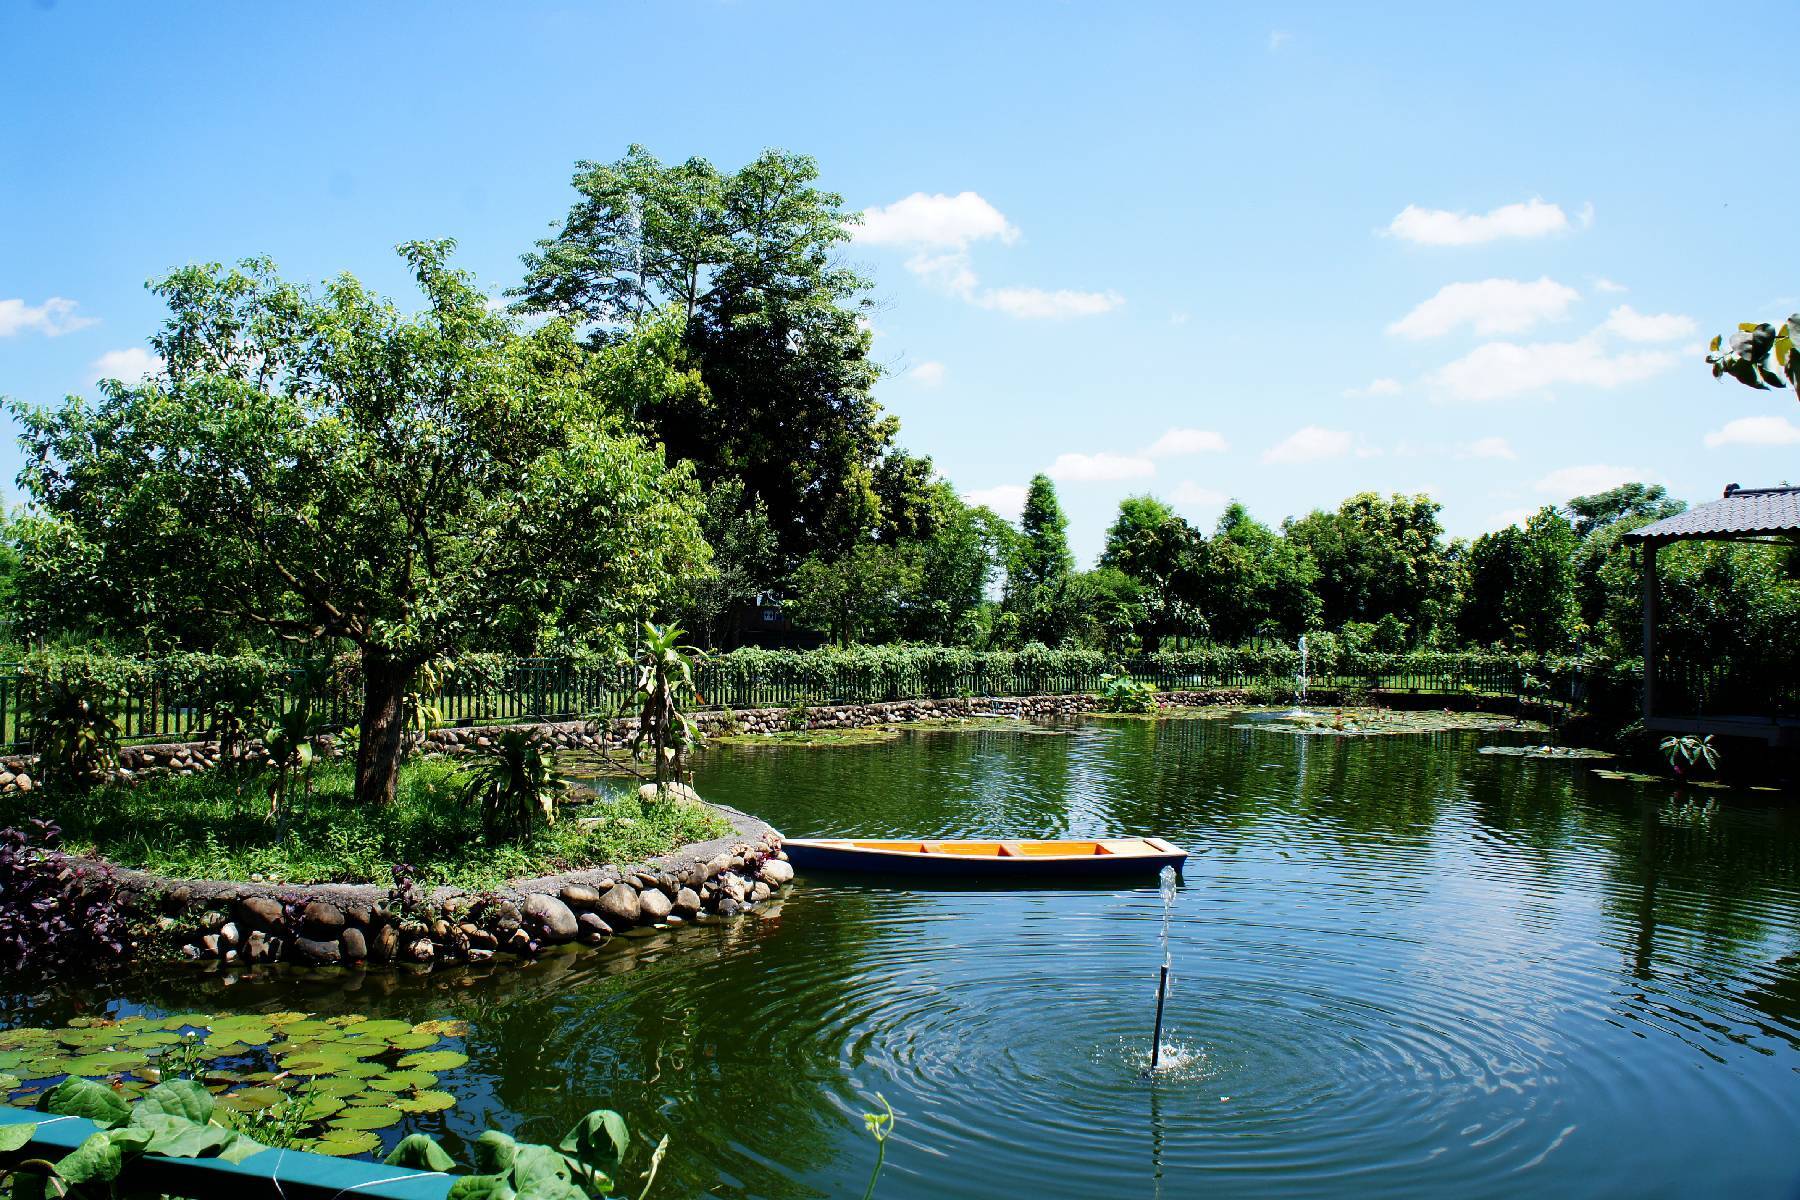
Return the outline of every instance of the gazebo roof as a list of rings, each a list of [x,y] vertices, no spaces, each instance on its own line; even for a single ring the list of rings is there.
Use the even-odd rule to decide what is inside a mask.
[[[1622,540],[1639,543],[1658,543],[1688,540],[1735,540],[1776,537],[1800,537],[1800,487],[1789,486],[1743,490],[1734,484],[1727,487],[1721,499],[1703,504],[1624,534]]]

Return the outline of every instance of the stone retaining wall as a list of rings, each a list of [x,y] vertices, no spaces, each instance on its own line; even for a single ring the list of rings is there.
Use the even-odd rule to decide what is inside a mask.
[[[131,908],[156,931],[142,949],[179,958],[249,964],[287,960],[309,965],[441,965],[491,960],[496,954],[531,956],[550,946],[574,942],[596,946],[633,927],[667,927],[750,911],[770,900],[793,877],[776,830],[752,816],[714,805],[734,826],[726,837],[684,847],[644,863],[516,881],[495,892],[473,893],[447,888],[405,898],[375,885],[290,885],[182,880],[77,860],[77,872],[107,872],[130,899]]]

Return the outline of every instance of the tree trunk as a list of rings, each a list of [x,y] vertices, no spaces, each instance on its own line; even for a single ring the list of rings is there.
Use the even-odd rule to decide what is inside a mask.
[[[393,802],[404,737],[404,698],[413,668],[378,651],[364,649],[363,658],[364,692],[356,766],[355,798],[359,805],[385,805]]]

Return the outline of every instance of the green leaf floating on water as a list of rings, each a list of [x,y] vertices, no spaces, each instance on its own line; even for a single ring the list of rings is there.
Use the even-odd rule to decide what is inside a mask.
[[[454,1107],[456,1101],[454,1095],[441,1091],[434,1090],[422,1092],[412,1098],[404,1098],[394,1101],[393,1106],[401,1111],[414,1114],[438,1112]]]
[[[469,1061],[467,1055],[454,1051],[443,1050],[439,1051],[424,1051],[407,1055],[399,1060],[399,1066],[407,1068],[414,1068],[426,1071],[439,1071],[455,1069],[464,1065]]]
[[[369,1153],[381,1147],[381,1139],[376,1133],[366,1131],[333,1129],[305,1147],[313,1152],[331,1156],[351,1156]]]
[[[373,1130],[391,1127],[401,1122],[405,1114],[391,1107],[364,1106],[349,1108],[329,1122],[333,1129],[362,1130]]]

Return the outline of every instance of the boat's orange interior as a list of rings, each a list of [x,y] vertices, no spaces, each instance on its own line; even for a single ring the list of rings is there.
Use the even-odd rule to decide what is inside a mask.
[[[986,857],[1083,856],[1114,854],[1114,850],[1101,842],[991,842],[987,841],[939,842],[887,841],[856,841],[851,844],[859,848],[893,852],[940,854]]]

